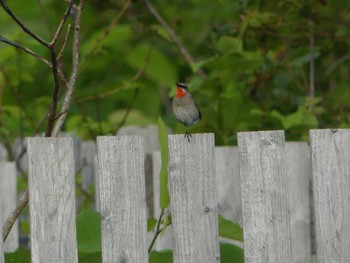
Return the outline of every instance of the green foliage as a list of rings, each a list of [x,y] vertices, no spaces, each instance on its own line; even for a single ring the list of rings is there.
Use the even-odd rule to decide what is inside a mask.
[[[172,263],[173,261],[173,255],[171,250],[165,250],[163,251],[152,251],[149,258],[149,262],[152,263]]]
[[[30,263],[31,261],[31,257],[30,250],[24,248],[20,246],[15,252],[11,253],[5,253],[5,262],[8,263],[19,263],[17,262],[26,263]]]
[[[147,221],[147,232],[148,232],[152,231],[157,224],[157,219],[153,218],[148,218]]]
[[[219,235],[222,237],[228,238],[233,240],[242,241],[243,241],[243,231],[239,224],[234,223],[231,221],[226,219],[220,215],[219,216],[218,220],[219,224]]]
[[[276,129],[284,129],[288,140],[308,140],[308,129],[329,127],[350,128],[349,49],[349,2],[339,0],[311,2],[298,0],[288,1],[217,1],[182,0],[170,2],[152,2],[194,60],[189,62],[171,39],[169,33],[149,12],[142,1],[133,1],[131,7],[117,23],[109,26],[123,6],[124,1],[85,1],[81,35],[80,64],[74,97],[63,130],[74,133],[84,139],[95,139],[97,135],[114,134],[121,125],[139,125],[158,124],[162,158],[160,202],[163,209],[169,206],[169,196],[167,190],[167,128],[163,120],[176,132],[181,131],[181,125],[177,126],[169,108],[169,98],[175,95],[175,82],[186,82],[203,114],[203,120],[190,128],[192,132],[214,132],[217,145],[235,145],[238,131]],[[45,131],[47,111],[51,103],[53,82],[51,69],[33,57],[0,41],[0,140],[11,145],[18,136],[30,136]],[[50,39],[66,7],[66,2],[47,0],[37,4],[30,1],[7,1],[9,6],[25,25],[44,39]],[[83,211],[78,218],[79,262],[100,262],[98,215]],[[0,7],[0,35],[27,47],[46,59],[50,60],[48,51],[20,29]],[[242,233],[239,226],[219,217],[219,230],[222,237],[242,241]],[[226,244],[221,246],[221,262],[243,262],[243,251],[239,248]],[[60,65],[67,73],[71,67],[72,29]],[[5,255],[8,262],[26,262],[29,251],[21,248],[15,253]],[[166,262],[172,257],[169,252],[152,252],[150,262]],[[314,61],[315,92],[310,95],[311,60],[313,55]],[[19,178],[19,190],[25,189],[27,184],[25,176]],[[28,222],[21,222],[21,229],[29,234]],[[60,89],[59,109],[62,104],[65,89]],[[149,229],[154,228],[156,221],[151,218],[148,223]],[[92,203],[84,202],[80,208],[90,207]],[[313,51],[310,46],[312,36],[315,40]],[[200,69],[206,73],[205,78],[199,76]],[[58,51],[63,42],[63,35],[59,40]],[[166,225],[171,222],[168,217],[163,220]],[[78,198],[83,195],[77,190]],[[70,16],[67,22],[73,24]],[[68,29],[66,24],[63,33]]]
[[[239,247],[234,245],[221,243],[220,246],[220,255],[221,263],[243,263],[244,261],[244,254],[243,249]]]
[[[161,149],[161,160],[162,162],[160,176],[160,208],[163,209],[167,208],[169,205],[170,200],[169,196],[168,187],[168,129],[163,121],[160,116],[158,119],[158,131],[159,141]]]
[[[77,231],[78,251],[84,253],[90,253],[88,254],[99,252],[101,251],[101,238],[100,219],[100,215],[96,212],[88,210],[84,210],[78,214],[77,219]]]

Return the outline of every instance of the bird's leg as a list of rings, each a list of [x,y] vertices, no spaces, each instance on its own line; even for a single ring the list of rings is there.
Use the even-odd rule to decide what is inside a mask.
[[[188,141],[189,142],[190,142],[190,138],[192,138],[192,136],[186,129],[184,136]]]

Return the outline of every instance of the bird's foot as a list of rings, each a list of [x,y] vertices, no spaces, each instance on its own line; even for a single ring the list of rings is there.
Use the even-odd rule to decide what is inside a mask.
[[[190,138],[192,138],[192,136],[187,130],[184,135],[184,136],[188,141],[189,142],[190,142]]]

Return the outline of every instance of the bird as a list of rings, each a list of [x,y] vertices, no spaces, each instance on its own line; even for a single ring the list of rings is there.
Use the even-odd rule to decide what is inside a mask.
[[[173,112],[175,116],[176,120],[184,125],[186,129],[184,137],[190,142],[190,138],[192,135],[187,131],[187,127],[193,125],[198,121],[202,119],[202,115],[198,107],[191,94],[187,85],[183,83],[176,83],[177,88],[177,92],[175,97],[173,98],[172,103]]]

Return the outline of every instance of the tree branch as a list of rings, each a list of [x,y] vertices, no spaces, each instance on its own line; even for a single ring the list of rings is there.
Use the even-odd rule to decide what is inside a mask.
[[[60,50],[57,56],[57,61],[59,61],[60,60],[62,56],[68,40],[69,33],[70,33],[71,26],[69,23],[67,30],[64,40],[64,41]]]
[[[15,209],[7,219],[4,225],[3,230],[3,242],[5,242],[14,224],[21,213],[26,206],[28,202],[29,195],[28,194],[28,189],[26,189],[19,201]]]
[[[191,55],[187,50],[182,44],[177,36],[175,32],[162,17],[155,8],[149,0],[144,0],[146,4],[146,5],[150,12],[158,21],[165,29],[168,33],[173,42],[174,42],[182,54],[189,64],[193,64],[196,62],[195,61]],[[207,75],[205,73],[202,69],[198,69],[197,73],[202,80],[203,80],[207,79]]]
[[[45,137],[51,137],[52,132],[56,114],[58,98],[59,90],[59,82],[57,72],[57,64],[56,55],[54,51],[54,47],[53,46],[50,48],[50,52],[52,64],[52,69],[54,80],[54,88],[52,98],[52,103],[51,103],[49,112],[48,117],[48,123],[47,128],[45,133]]]
[[[11,17],[22,29],[22,30],[36,40],[41,44],[48,48],[49,48],[49,43],[34,33],[25,26],[21,21],[11,10],[5,3],[4,0],[0,0],[0,4],[3,8]]]
[[[49,61],[37,54],[33,51],[25,47],[18,43],[12,41],[2,36],[0,36],[0,41],[2,42],[10,45],[27,53],[31,55],[36,58],[50,67],[51,67],[51,63]]]
[[[49,44],[50,47],[53,47],[57,41],[60,34],[67,19],[69,14],[70,14],[72,6],[73,6],[73,0],[70,0],[67,8],[60,22],[58,27],[52,40]]]
[[[53,132],[53,136],[57,136],[65,120],[67,114],[69,110],[73,93],[74,93],[76,80],[78,71],[79,63],[79,50],[80,36],[81,14],[84,5],[84,1],[80,0],[80,4],[76,8],[76,14],[74,24],[74,32],[72,52],[73,53],[72,64],[72,71],[70,79],[67,84],[67,92],[61,109],[59,118],[58,118],[55,126]]]

